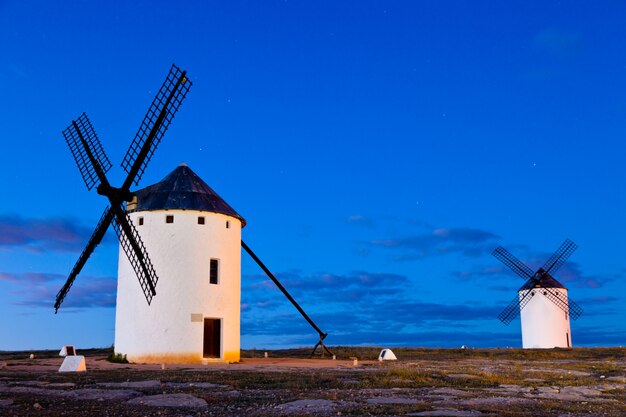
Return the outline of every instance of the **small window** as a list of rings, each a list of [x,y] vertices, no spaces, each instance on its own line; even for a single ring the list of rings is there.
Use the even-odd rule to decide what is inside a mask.
[[[200,225],[204,225],[205,223],[205,217],[201,216],[199,216],[197,222]]]
[[[138,219],[138,223],[140,226],[144,224],[144,219],[143,217],[139,217]]]
[[[210,262],[210,284],[218,284],[218,280],[219,264],[217,259],[211,259]]]
[[[166,215],[166,223],[173,223],[174,221],[174,216],[172,215]]]
[[[226,227],[227,229],[230,228],[230,221],[226,221]]]

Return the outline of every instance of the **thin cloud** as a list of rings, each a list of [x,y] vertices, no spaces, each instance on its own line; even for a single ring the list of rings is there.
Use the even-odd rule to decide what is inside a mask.
[[[616,297],[610,296],[600,296],[596,297],[592,297],[581,299],[579,301],[580,303],[589,304],[594,304],[603,305],[607,303],[613,303],[619,301],[620,299]]]
[[[373,305],[372,309],[378,311],[385,311],[385,318],[392,317],[396,320],[400,320],[409,323],[423,322],[437,320],[467,321],[482,320],[490,320],[497,316],[501,309],[499,306],[467,303],[461,304],[452,304],[430,303],[418,301],[399,301],[389,301]]]
[[[271,307],[275,305],[275,302],[271,301],[261,301],[263,302],[259,302],[255,303],[255,306],[260,308],[264,308]]]
[[[618,315],[622,313],[618,310],[621,304],[617,302],[621,300],[619,298],[611,296],[596,296],[594,297],[587,297],[573,300],[583,309],[583,314],[579,320],[583,320],[588,317],[607,316]]]
[[[64,276],[60,274],[31,272],[27,273],[12,273],[0,272],[0,281],[3,281],[27,286],[34,285],[56,281],[58,281],[64,278]]]
[[[277,278],[287,290],[291,294],[297,299],[302,299],[305,295],[307,300],[339,303],[371,302],[375,298],[397,295],[405,291],[408,277],[398,274],[362,271],[354,271],[348,274],[340,274],[324,273],[305,275],[298,272],[292,272],[276,273]],[[283,303],[284,296],[269,279],[261,275],[247,275],[243,281],[252,281],[244,284],[242,296],[247,304],[258,306],[271,306]],[[258,303],[269,303],[270,301],[274,303],[263,305]]]
[[[348,217],[348,223],[361,226],[367,228],[374,228],[377,226],[376,225],[372,218],[360,215],[353,215]]]
[[[562,268],[555,274],[562,283],[567,286],[574,286],[578,288],[586,288],[597,289],[614,280],[622,278],[618,273],[612,276],[605,275],[587,276],[581,270],[580,263],[569,261],[564,264]]]
[[[94,231],[78,223],[75,219],[55,217],[51,218],[26,218],[16,215],[0,215],[0,248],[23,248],[35,252],[46,252],[50,251],[67,252],[80,252]]]
[[[117,285],[117,279],[113,277],[81,277],[82,282],[72,287],[71,291],[66,298],[61,309],[78,309],[98,307],[102,307],[106,308],[115,307],[116,303]],[[56,291],[53,293],[56,295]]]
[[[407,281],[407,277],[399,274],[383,273],[360,271],[356,271],[345,275],[326,273],[304,276],[293,274],[286,275],[278,274],[284,281],[289,282],[292,286],[309,290],[332,288],[339,288],[344,289],[347,287],[365,287],[369,288],[376,287],[380,287],[397,286]]]
[[[481,266],[470,270],[460,271],[454,271],[451,273],[453,277],[463,281],[473,281],[477,280],[481,281],[496,276],[500,276],[504,275],[507,271],[504,265],[492,265],[488,266]]]
[[[374,240],[370,242],[370,246],[391,250],[396,252],[395,260],[416,260],[428,257],[457,253],[470,257],[477,257],[490,252],[494,245],[494,241],[500,238],[498,235],[484,230],[469,228],[440,228],[433,229],[426,233],[410,236]]]
[[[36,272],[30,273],[14,273],[0,272],[0,282],[6,282],[15,288],[10,292],[13,299],[12,304],[27,307],[40,307],[52,310],[57,293],[67,277],[61,274]],[[75,283],[65,300],[61,311],[74,311],[78,309],[94,307],[113,307],[116,303],[116,292],[117,280],[113,277],[101,277],[81,276],[79,281]]]

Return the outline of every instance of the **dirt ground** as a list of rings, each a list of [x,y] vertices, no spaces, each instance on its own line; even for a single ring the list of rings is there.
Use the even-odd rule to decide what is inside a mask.
[[[156,365],[112,363],[105,360],[110,351],[106,349],[78,351],[86,356],[87,371],[79,373],[58,373],[62,358],[52,351],[35,352],[35,359],[29,359],[30,352],[0,352],[0,416],[270,416],[327,415],[488,416],[626,416],[626,349],[585,349],[542,351],[525,351],[514,349],[393,349],[400,360],[379,363],[376,359],[379,348],[333,348],[339,359],[307,359],[305,350],[270,351],[267,359],[261,351],[245,351],[239,364],[178,365]]]

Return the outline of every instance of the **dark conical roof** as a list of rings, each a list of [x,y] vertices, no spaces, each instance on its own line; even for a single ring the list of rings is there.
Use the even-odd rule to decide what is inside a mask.
[[[136,191],[137,203],[130,211],[145,211],[173,209],[207,211],[234,217],[242,221],[242,228],[246,224],[245,219],[241,216],[184,163],[183,163],[159,182],[155,184]]]
[[[541,277],[538,281],[530,279],[521,287],[519,291],[535,288],[561,288],[566,289],[561,283],[548,273],[541,274],[543,270],[542,269],[536,273],[541,275]]]

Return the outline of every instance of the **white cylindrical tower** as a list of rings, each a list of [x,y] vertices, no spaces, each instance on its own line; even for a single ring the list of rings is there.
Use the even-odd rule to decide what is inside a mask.
[[[238,214],[188,167],[182,164],[160,182],[136,192],[136,200],[128,204],[127,211],[144,244],[158,277],[156,295],[148,306],[135,273],[124,252],[120,246],[115,333],[115,352],[127,356],[128,361],[142,363],[201,363],[205,361],[222,361],[235,362],[240,360],[240,279],[241,233],[245,220]]]
[[[572,348],[569,311],[567,307],[568,303],[568,290],[549,274],[545,274],[538,282],[523,287],[518,291],[522,308],[520,313],[521,317],[522,336],[523,348]],[[547,297],[557,297],[560,301],[558,305]]]

